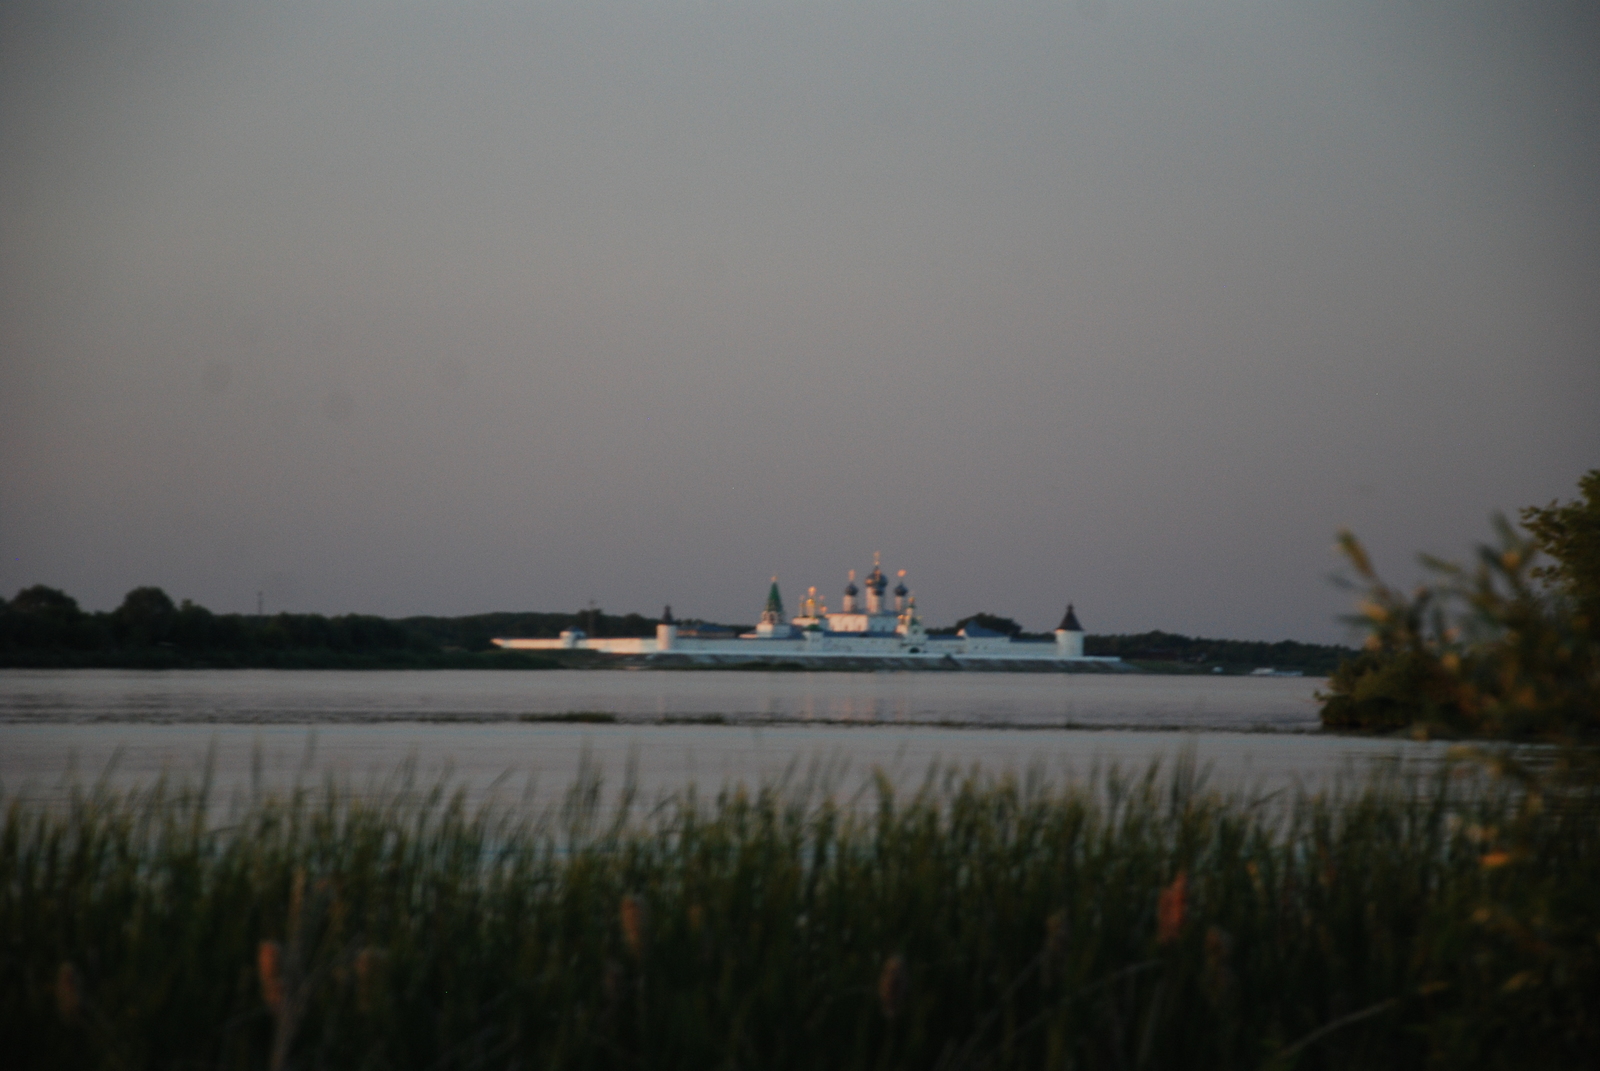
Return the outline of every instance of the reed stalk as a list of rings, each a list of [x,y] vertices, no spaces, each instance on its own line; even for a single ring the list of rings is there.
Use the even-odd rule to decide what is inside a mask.
[[[1191,762],[1067,783],[941,767],[914,788],[879,778],[855,799],[792,786],[728,787],[709,799],[687,792],[643,810],[630,792],[611,805],[592,769],[551,814],[468,804],[463,793],[401,781],[376,798],[327,788],[218,803],[204,790],[163,783],[132,791],[82,790],[62,807],[6,797],[0,828],[0,1027],[10,1067],[359,1068],[513,1067],[592,1068],[1357,1068],[1587,1066],[1600,1045],[1600,793],[1591,781],[1500,777],[1476,762],[1430,772],[1380,771],[1365,783],[1268,801],[1211,790]]]

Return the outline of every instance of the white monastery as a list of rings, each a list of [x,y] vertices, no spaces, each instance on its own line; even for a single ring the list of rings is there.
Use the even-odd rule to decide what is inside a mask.
[[[810,588],[797,616],[786,620],[776,576],[772,581],[757,629],[742,635],[709,635],[686,629],[681,632],[668,606],[653,638],[592,638],[576,628],[562,632],[558,639],[493,639],[498,647],[516,650],[588,650],[616,656],[642,657],[648,662],[687,664],[730,664],[744,662],[791,661],[809,664],[879,662],[907,666],[920,664],[985,668],[1040,668],[1069,663],[1121,663],[1120,659],[1083,655],[1084,632],[1070,603],[1052,639],[1022,640],[970,624],[955,635],[928,635],[918,615],[915,597],[906,589],[903,569],[892,592],[893,607],[886,600],[888,583],[875,554],[874,567],[864,580],[864,596],[851,569],[839,611],[833,612],[819,603],[815,587]]]

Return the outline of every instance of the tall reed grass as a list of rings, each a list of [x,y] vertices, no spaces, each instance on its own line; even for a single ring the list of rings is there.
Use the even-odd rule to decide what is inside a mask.
[[[1600,1046],[1600,835],[1593,784],[1542,786],[1477,775],[1388,772],[1349,790],[1259,800],[1209,791],[1190,761],[1170,769],[1062,783],[941,768],[902,792],[880,775],[864,802],[777,786],[683,795],[650,809],[607,801],[592,774],[574,786],[561,809],[535,818],[514,807],[469,806],[463,794],[398,787],[375,799],[327,789],[218,805],[202,787],[80,791],[62,806],[7,799],[0,836],[0,1021],[8,1066],[23,1068],[1269,1068],[1590,1067]]]

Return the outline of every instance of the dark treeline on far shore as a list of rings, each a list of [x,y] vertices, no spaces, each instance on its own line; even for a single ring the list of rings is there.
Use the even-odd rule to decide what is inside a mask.
[[[176,603],[159,587],[136,587],[114,611],[85,611],[65,592],[40,585],[21,590],[10,600],[0,599],[0,666],[156,668],[204,667],[323,668],[553,668],[573,661],[570,656],[499,650],[491,642],[494,637],[554,638],[566,629],[578,628],[593,636],[652,637],[657,619],[636,613],[614,615],[595,609],[564,613],[502,612],[456,617],[420,616],[396,619],[356,614],[330,616],[289,613],[262,615],[215,613],[188,600]],[[1202,639],[1151,631],[1137,636],[1087,636],[1085,653],[1120,656],[1153,669],[1238,672],[1265,666],[1327,675],[1352,651],[1337,646]],[[1026,635],[1012,620],[984,614],[965,620],[1016,635]],[[685,626],[716,627],[707,622],[684,622]],[[747,626],[719,626],[742,632]]]
[[[1119,657],[1151,669],[1167,668],[1173,670],[1195,667],[1211,670],[1220,667],[1226,672],[1247,671],[1252,668],[1271,668],[1279,670],[1297,670],[1311,676],[1325,676],[1333,672],[1343,660],[1357,653],[1351,648],[1335,645],[1320,645],[1287,640],[1275,642],[1198,638],[1158,631],[1130,635],[1085,636],[1085,655]]]
[[[638,615],[620,619],[601,614],[490,614],[459,618],[420,617],[397,619],[355,614],[331,616],[289,613],[267,615],[219,614],[186,600],[178,605],[159,587],[134,588],[114,612],[85,612],[69,594],[43,586],[33,586],[0,604],[0,665],[16,667],[127,667],[132,668],[227,667],[302,668],[553,668],[561,663],[534,653],[502,651],[492,646],[491,637],[503,635],[553,636],[573,624],[625,627]]]
[[[1153,671],[1174,672],[1214,671],[1220,667],[1224,673],[1247,672],[1258,667],[1300,671],[1308,675],[1324,676],[1332,673],[1343,660],[1357,654],[1354,649],[1336,645],[1320,645],[1287,640],[1275,642],[1198,638],[1159,630],[1127,635],[1085,635],[1085,655],[1119,657]],[[1049,639],[1052,633],[1030,633],[1013,619],[983,612],[963,618],[949,627],[930,629],[930,634],[954,634],[970,624],[1018,638]]]

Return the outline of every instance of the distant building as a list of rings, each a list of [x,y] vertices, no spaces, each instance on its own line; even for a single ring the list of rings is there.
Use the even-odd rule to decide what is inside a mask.
[[[919,617],[915,597],[905,586],[903,569],[892,592],[893,608],[884,599],[889,586],[876,554],[872,569],[858,589],[855,570],[850,570],[839,611],[830,612],[819,600],[814,586],[801,601],[798,614],[787,621],[777,578],[773,577],[756,630],[738,636],[707,634],[707,630],[681,634],[668,605],[653,638],[590,638],[577,628],[563,632],[558,640],[499,638],[492,641],[501,648],[517,650],[588,650],[616,656],[642,656],[652,661],[711,664],[780,660],[822,665],[834,660],[864,660],[906,665],[944,663],[957,665],[1038,667],[1058,663],[1120,663],[1120,659],[1083,655],[1084,631],[1070,603],[1052,639],[1019,639],[970,624],[954,636],[929,636]]]

